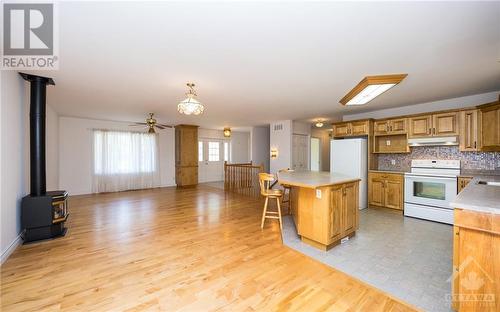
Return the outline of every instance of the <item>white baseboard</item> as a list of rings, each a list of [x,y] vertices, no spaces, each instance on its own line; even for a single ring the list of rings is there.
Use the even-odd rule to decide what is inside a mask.
[[[14,251],[22,242],[21,232],[1,255],[1,262],[0,264],[3,264]]]

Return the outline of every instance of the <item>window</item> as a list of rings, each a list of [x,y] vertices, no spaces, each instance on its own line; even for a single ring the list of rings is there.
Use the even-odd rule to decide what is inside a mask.
[[[93,164],[92,187],[94,193],[122,191],[127,190],[149,188],[159,186],[160,182],[158,148],[158,138],[155,134],[135,132],[104,130],[96,130],[93,130]]]
[[[220,153],[219,149],[220,143],[218,142],[208,142],[208,160],[211,161],[219,161],[220,159]]]
[[[156,138],[155,134],[132,132],[113,131],[101,130],[94,130],[94,173],[98,175],[107,175],[126,174],[156,172],[157,153]]]
[[[230,162],[229,161],[229,144],[228,142],[224,142],[224,161]]]
[[[200,141],[198,143],[198,161],[201,162],[202,162],[204,157],[203,156],[203,143],[204,142]]]

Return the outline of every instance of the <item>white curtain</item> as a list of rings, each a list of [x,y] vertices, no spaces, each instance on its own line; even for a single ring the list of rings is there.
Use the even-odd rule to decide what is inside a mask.
[[[158,138],[156,134],[152,133],[133,132],[93,129],[93,193],[108,192],[112,192],[157,187],[160,183],[158,148]]]

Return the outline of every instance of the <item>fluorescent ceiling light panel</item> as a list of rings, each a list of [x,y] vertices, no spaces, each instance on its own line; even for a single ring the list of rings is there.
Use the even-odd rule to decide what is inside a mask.
[[[395,75],[367,76],[345,96],[340,101],[341,104],[346,105],[361,105],[365,104],[369,102],[381,94],[393,87],[404,79],[408,74],[398,74]]]

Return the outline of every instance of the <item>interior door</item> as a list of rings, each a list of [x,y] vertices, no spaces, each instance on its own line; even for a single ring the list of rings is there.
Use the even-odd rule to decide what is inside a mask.
[[[198,143],[199,147],[199,153],[198,157],[199,165],[199,183],[208,182],[214,182],[223,180],[224,161],[224,145],[222,140],[212,139],[200,139]]]
[[[321,171],[321,160],[320,162],[321,156],[321,146],[320,142],[321,142],[319,138],[312,137],[311,140],[310,144],[311,148],[310,159],[310,170],[313,171]]]
[[[309,153],[309,136],[303,135],[294,134],[292,138],[292,169],[297,170],[308,170],[309,166],[309,159],[308,161]]]

